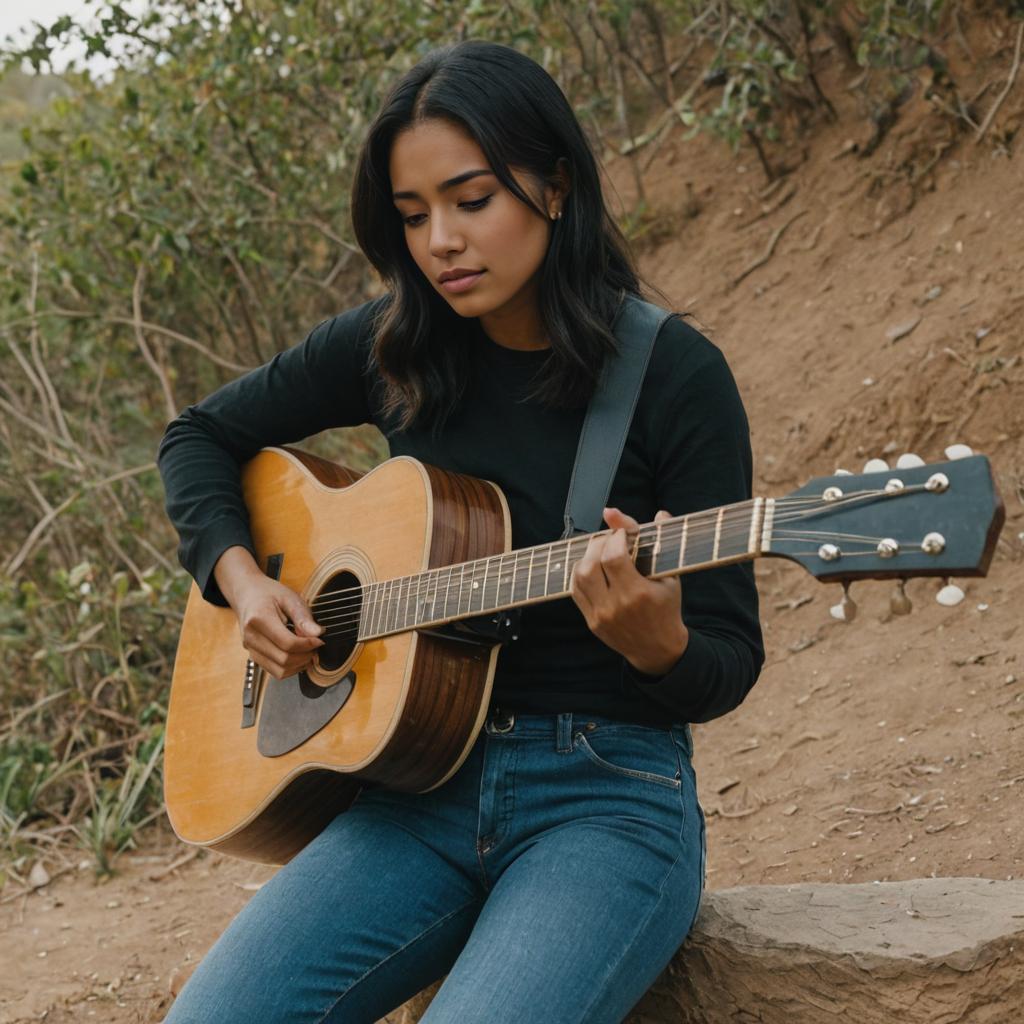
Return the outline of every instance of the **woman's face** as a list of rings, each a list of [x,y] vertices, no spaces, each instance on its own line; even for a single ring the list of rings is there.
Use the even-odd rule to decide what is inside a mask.
[[[540,321],[536,295],[537,275],[549,243],[553,214],[561,209],[562,195],[550,186],[541,193],[526,175],[512,170],[517,182],[549,215],[543,218],[507,190],[492,172],[480,146],[463,130],[445,121],[430,119],[402,132],[394,140],[390,156],[390,176],[394,202],[403,220],[406,241],[412,257],[431,285],[461,317],[479,317],[492,336],[518,334],[511,342],[526,347],[542,340],[530,334],[539,330]]]

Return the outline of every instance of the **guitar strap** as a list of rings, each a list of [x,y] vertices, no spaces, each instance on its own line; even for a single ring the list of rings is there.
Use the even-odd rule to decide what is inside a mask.
[[[625,295],[613,323],[613,332],[619,347],[618,355],[606,361],[585,417],[570,482],[564,517],[565,529],[561,539],[567,539],[575,534],[596,532],[600,528],[602,514],[621,455],[655,340],[664,323],[676,315],[631,295]],[[516,639],[520,628],[521,607],[492,614],[463,619],[444,627],[420,631],[475,644],[491,645]]]
[[[621,456],[654,344],[665,322],[677,315],[632,295],[624,295],[613,325],[613,332],[619,347],[619,355],[606,360],[597,388],[590,401],[582,429],[567,496],[562,539],[567,539],[575,534],[596,532],[600,529],[603,512]]]

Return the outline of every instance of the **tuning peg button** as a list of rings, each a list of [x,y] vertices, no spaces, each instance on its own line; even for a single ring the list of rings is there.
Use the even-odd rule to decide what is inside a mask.
[[[843,596],[840,603],[830,607],[830,615],[839,621],[850,623],[856,618],[857,612],[857,606],[850,596],[848,584],[843,584]]]
[[[974,454],[972,448],[965,444],[953,444],[945,449],[945,454],[948,460],[954,460],[968,457]]]
[[[947,580],[946,584],[939,590],[936,596],[937,603],[947,607],[952,607],[957,605],[963,601],[965,594],[963,590],[958,586]]]
[[[840,476],[853,475],[852,472],[841,468],[836,468],[833,475]]]
[[[906,469],[919,467],[925,465],[924,460],[919,456],[913,453],[905,453],[898,458],[896,464],[896,469]]]
[[[863,473],[884,472],[890,468],[885,460],[878,458],[873,458],[866,462],[863,469]]]
[[[890,603],[891,610],[894,615],[905,615],[910,613],[912,609],[912,603],[905,590],[905,580],[898,581],[896,590],[891,594]]]

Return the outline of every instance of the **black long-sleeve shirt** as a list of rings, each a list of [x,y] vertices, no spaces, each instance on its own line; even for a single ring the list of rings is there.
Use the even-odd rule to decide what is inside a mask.
[[[547,351],[506,349],[489,338],[476,320],[465,320],[472,380],[462,403],[435,437],[427,428],[401,431],[380,411],[380,381],[369,366],[371,302],[319,324],[304,341],[184,410],[167,428],[158,455],[170,518],[180,535],[179,559],[211,602],[225,604],[212,573],[217,559],[231,545],[253,546],[239,484],[239,465],[265,446],[295,442],[329,428],[374,422],[387,438],[392,456],[409,455],[441,468],[492,480],[502,488],[511,512],[513,549],[551,542],[561,536],[566,498],[585,410],[555,410],[522,400]],[[524,607],[519,637],[500,650],[493,695],[500,706],[523,712],[590,712],[640,722],[704,722],[736,708],[754,684],[764,657],[753,571],[748,562],[683,575],[683,618],[689,630],[689,645],[674,667],[661,678],[641,674],[591,632],[571,597]],[[693,327],[675,318],[664,326],[654,347],[608,503],[646,524],[660,508],[679,515],[741,500],[750,496],[752,467],[747,420],[735,383],[722,353]]]

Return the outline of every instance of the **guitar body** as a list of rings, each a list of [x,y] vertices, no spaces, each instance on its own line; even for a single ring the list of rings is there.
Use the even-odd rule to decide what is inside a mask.
[[[363,781],[418,793],[442,784],[466,758],[486,714],[499,648],[415,630],[320,650],[309,672],[280,683],[252,664],[242,644],[234,611],[207,603],[193,584],[184,617],[173,676],[166,735],[165,798],[170,821],[181,839],[254,860],[283,864],[351,803]],[[367,585],[510,550],[510,518],[504,497],[495,484],[430,467],[408,457],[393,458],[362,477],[324,459],[289,449],[265,449],[243,467],[242,484],[259,562],[311,604],[321,593]],[[340,602],[340,614],[355,618],[354,610]]]

